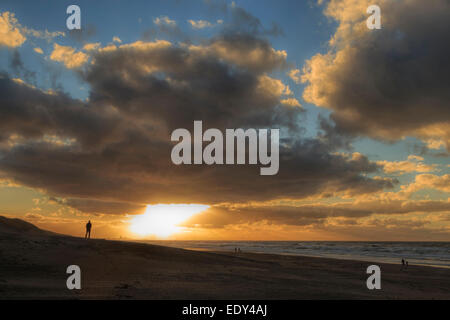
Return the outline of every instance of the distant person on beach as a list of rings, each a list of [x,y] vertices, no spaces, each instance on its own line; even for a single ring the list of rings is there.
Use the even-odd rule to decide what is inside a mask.
[[[402,270],[405,266],[405,261],[402,257],[401,264],[402,262]]]
[[[90,219],[86,225],[86,230],[85,239],[90,239],[90,237],[92,225],[90,221]]]

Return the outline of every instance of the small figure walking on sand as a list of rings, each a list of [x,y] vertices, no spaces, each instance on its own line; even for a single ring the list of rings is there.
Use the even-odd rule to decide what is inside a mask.
[[[90,219],[86,225],[86,230],[85,239],[90,239],[92,225],[90,221]]]
[[[402,262],[402,270],[405,266],[405,261],[402,257],[401,264]]]

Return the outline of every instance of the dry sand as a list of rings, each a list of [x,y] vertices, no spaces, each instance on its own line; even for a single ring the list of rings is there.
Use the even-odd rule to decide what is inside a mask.
[[[430,267],[412,266],[402,272],[399,265],[379,264],[382,271],[382,290],[370,290],[366,288],[366,268],[371,263],[356,261],[279,255],[245,253],[237,254],[192,251],[138,243],[92,239],[88,240],[55,234],[41,230],[21,220],[0,217],[0,299],[437,299],[450,299],[450,270]],[[71,290],[66,289],[66,267],[73,264],[80,265],[82,272],[82,290]]]

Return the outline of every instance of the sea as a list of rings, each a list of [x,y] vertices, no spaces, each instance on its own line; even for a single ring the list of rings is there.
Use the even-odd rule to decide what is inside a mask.
[[[400,264],[402,259],[408,260],[409,265],[419,265],[446,268],[450,268],[450,242],[376,242],[332,241],[171,241],[167,240],[153,241],[143,241],[152,244],[195,250],[210,251],[217,251],[234,252],[235,248],[240,248],[241,252],[264,253],[290,255],[344,259],[384,263]]]

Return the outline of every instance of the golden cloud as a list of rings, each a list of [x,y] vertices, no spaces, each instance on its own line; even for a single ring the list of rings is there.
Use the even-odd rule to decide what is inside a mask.
[[[450,2],[443,0],[435,0],[432,5],[420,0],[400,1],[377,1],[381,9],[382,30],[369,30],[366,25],[367,14],[365,9],[373,3],[367,0],[330,0],[326,5],[324,13],[339,24],[329,43],[328,53],[315,55],[305,63],[301,80],[306,86],[303,93],[304,101],[333,110],[331,117],[337,125],[335,130],[352,135],[364,135],[379,139],[390,141],[412,136],[424,141],[429,148],[437,149],[445,146],[450,147],[450,113],[448,112],[449,90],[448,67],[441,61],[446,61],[450,51],[450,47],[447,40],[450,23]],[[425,43],[428,50],[422,50]]]
[[[89,57],[88,55],[82,52],[78,52],[73,48],[69,46],[62,46],[55,43],[53,51],[50,56],[50,59],[56,61],[64,63],[65,66],[70,69],[77,68],[81,66],[87,62]]]
[[[397,173],[401,174],[413,172],[431,172],[436,170],[437,165],[428,165],[421,162],[409,160],[403,161],[389,161],[384,160],[376,162],[383,167],[385,173]]]
[[[26,36],[21,32],[20,27],[16,18],[15,17],[14,13],[8,12],[3,12],[0,16],[0,45],[1,45],[13,48],[16,47],[20,47],[26,40]]]

